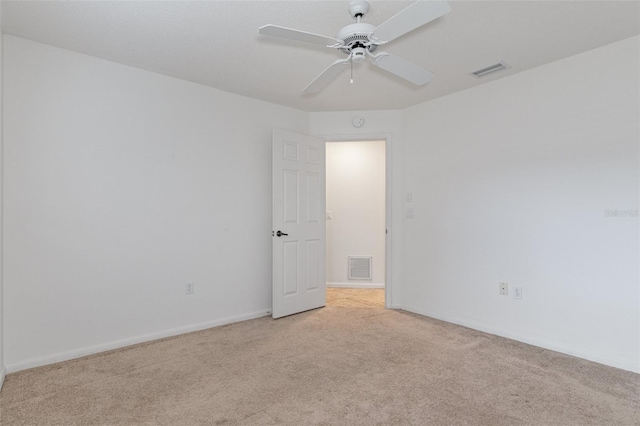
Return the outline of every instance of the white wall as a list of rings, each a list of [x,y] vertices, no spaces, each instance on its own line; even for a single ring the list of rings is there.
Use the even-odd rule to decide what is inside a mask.
[[[2,4],[0,1],[0,391],[2,388],[6,372],[4,357],[4,348],[3,305],[3,290],[2,267],[3,263],[2,246],[2,215],[3,193],[2,185],[3,167],[2,149],[3,145],[3,134],[2,127],[3,119],[2,109],[3,63],[3,47],[2,18]]]
[[[401,168],[402,154],[402,110],[380,110],[373,111],[313,112],[309,114],[309,130],[312,135],[335,141],[346,140],[387,140],[387,148],[385,153],[387,166],[386,173],[387,184],[386,189],[386,195],[390,208],[387,212],[387,228],[389,232],[386,239],[387,249],[391,254],[386,272],[386,306],[394,308],[399,308],[402,280],[401,270],[402,264],[401,254],[402,224],[401,216],[402,212],[401,194],[402,190],[402,172]],[[355,115],[365,117],[365,125],[360,128],[355,128],[352,124],[352,119]]]
[[[152,338],[266,314],[271,307],[271,131],[273,126],[308,133],[308,114],[145,71],[9,36],[5,38],[5,312],[6,365],[12,371]],[[185,281],[195,280],[195,295],[185,296]]]
[[[413,192],[415,219],[405,220],[403,238],[403,306],[410,310],[633,371],[640,371],[639,236],[638,217],[606,217],[605,210],[636,210],[639,206],[639,37],[623,41],[404,110],[403,179],[405,190]],[[523,287],[523,300],[497,295],[500,281]]]
[[[326,240],[327,244],[327,285],[333,287],[383,287],[385,280],[385,141],[359,141],[357,142],[330,142],[326,144],[326,201],[327,211],[331,212],[332,218],[327,220]],[[348,256],[372,256],[372,280],[350,280],[348,276]]]
[[[11,371],[183,331],[265,314],[271,305],[270,226],[270,133],[273,126],[335,139],[387,139],[391,207],[388,243],[393,255],[389,304],[635,371],[640,371],[640,296],[638,288],[638,218],[604,217],[605,209],[638,209],[638,37],[477,87],[403,111],[352,111],[309,114],[8,36],[5,40],[4,183],[4,362]],[[524,286],[524,300],[498,296],[498,281]],[[415,220],[404,219],[404,193],[413,192]],[[363,115],[368,122],[360,130],[350,126],[353,115]],[[195,280],[195,295],[184,296],[184,281]]]

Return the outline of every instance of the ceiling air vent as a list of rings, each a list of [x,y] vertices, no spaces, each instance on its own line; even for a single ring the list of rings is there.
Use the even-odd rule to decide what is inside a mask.
[[[477,78],[485,77],[486,76],[493,73],[509,68],[509,66],[504,62],[502,61],[498,63],[484,68],[473,72],[470,74]]]

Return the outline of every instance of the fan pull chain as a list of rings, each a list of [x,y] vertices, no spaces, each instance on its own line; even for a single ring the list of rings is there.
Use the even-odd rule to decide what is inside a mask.
[[[351,60],[350,63],[350,74],[351,72],[350,84],[353,84],[353,60]]]

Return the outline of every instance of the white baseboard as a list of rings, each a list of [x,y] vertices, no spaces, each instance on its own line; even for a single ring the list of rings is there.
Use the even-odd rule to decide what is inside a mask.
[[[0,392],[2,389],[3,385],[6,375],[6,368],[3,364],[1,367],[0,365]]]
[[[385,283],[365,283],[343,282],[327,282],[326,285],[329,288],[359,288],[378,289],[385,288]]]
[[[439,313],[429,309],[425,309],[412,306],[404,306],[400,309],[410,312],[444,321],[513,340],[562,353],[606,365],[637,373],[640,373],[640,365],[624,359],[618,359],[599,354],[587,353],[564,346],[556,343],[543,340],[523,334],[507,332],[473,321],[458,317]]]
[[[263,317],[271,314],[271,310],[269,309],[232,317],[224,318],[208,322],[191,325],[121,340],[68,351],[31,359],[7,365],[6,370],[7,374],[27,369],[69,360],[78,358],[106,351],[151,341],[206,329],[242,321]]]

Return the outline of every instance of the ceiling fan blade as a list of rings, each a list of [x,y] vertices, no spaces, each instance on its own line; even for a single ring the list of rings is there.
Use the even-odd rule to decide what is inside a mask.
[[[371,39],[382,43],[386,43],[399,37],[448,13],[452,9],[446,0],[419,0],[407,7],[378,26],[371,35]]]
[[[326,46],[332,46],[337,44],[342,45],[341,41],[335,38],[330,37],[293,29],[272,25],[266,25],[259,28],[259,34],[282,38]]]
[[[381,52],[373,58],[373,63],[377,66],[410,82],[417,85],[423,85],[429,82],[434,77],[433,73],[420,67],[417,65],[396,56],[391,55],[384,52]]]
[[[306,87],[302,90],[305,92],[310,93],[316,93],[321,90],[334,79],[348,66],[351,57],[341,60],[336,61],[327,68]]]

